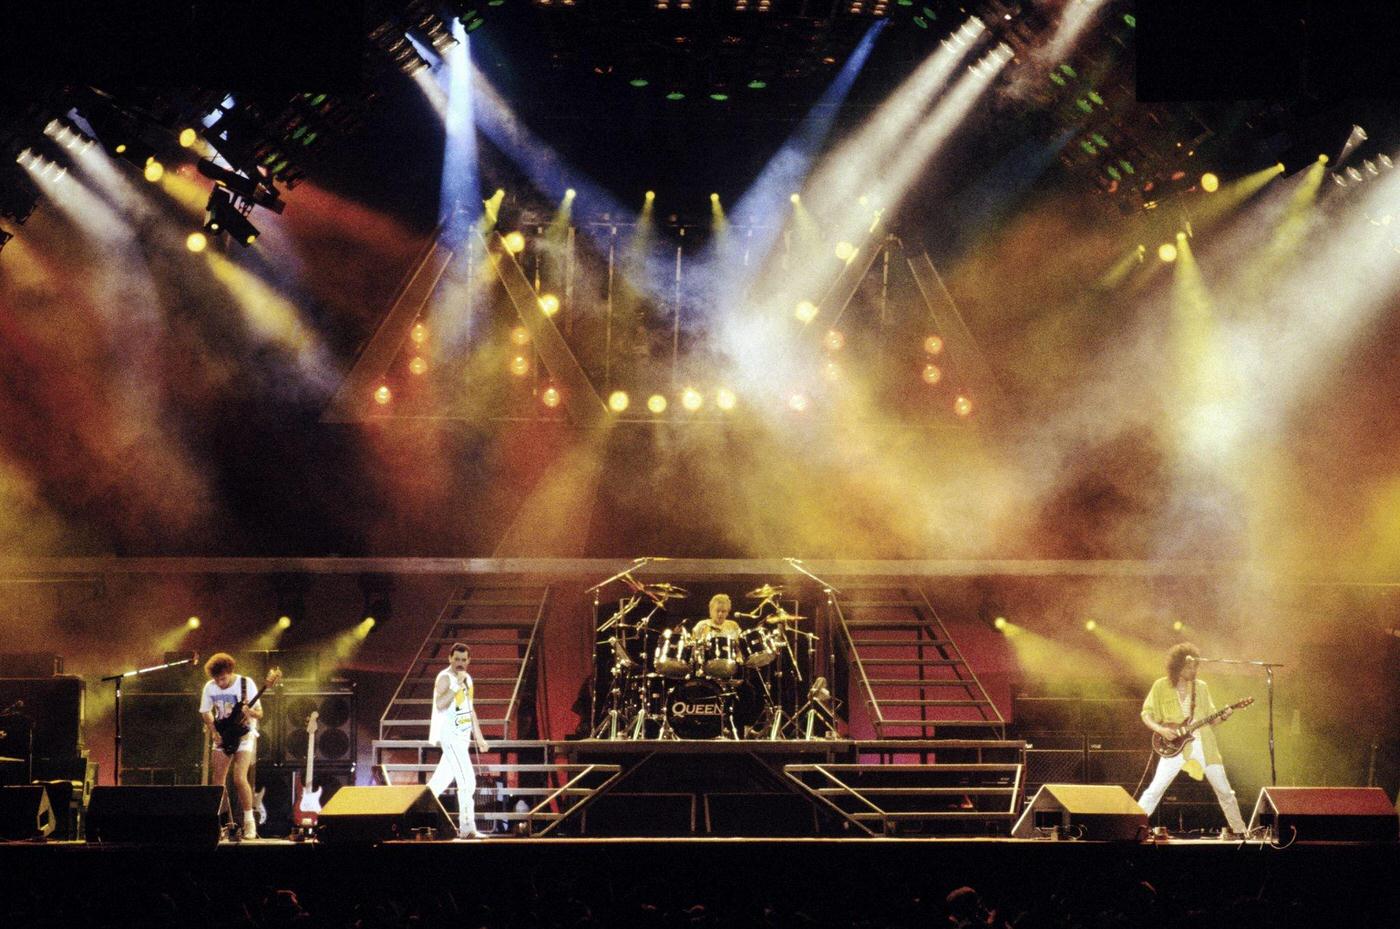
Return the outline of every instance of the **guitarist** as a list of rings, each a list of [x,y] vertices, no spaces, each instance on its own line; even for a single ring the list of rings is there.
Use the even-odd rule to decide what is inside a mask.
[[[257,684],[244,676],[236,673],[236,662],[231,655],[219,651],[204,664],[209,679],[203,688],[199,710],[213,747],[211,752],[213,784],[224,785],[231,763],[233,770],[233,780],[243,814],[243,839],[257,839],[257,833],[252,790],[249,779],[249,771],[255,758],[258,722],[264,715],[260,699],[241,709],[249,727],[232,754],[225,751],[214,720],[226,718],[237,706],[258,694]]]
[[[1166,666],[1167,675],[1155,681],[1143,704],[1141,718],[1149,729],[1167,739],[1175,739],[1182,725],[1218,712],[1205,682],[1197,679],[1199,650],[1191,643],[1181,643],[1168,650]],[[1212,787],[1232,833],[1242,837],[1247,831],[1235,794],[1229,783],[1213,728],[1232,714],[1228,706],[1217,722],[1198,730],[1186,749],[1171,757],[1159,757],[1155,776],[1138,801],[1150,818],[1168,786],[1183,769],[1195,780],[1205,778]]]

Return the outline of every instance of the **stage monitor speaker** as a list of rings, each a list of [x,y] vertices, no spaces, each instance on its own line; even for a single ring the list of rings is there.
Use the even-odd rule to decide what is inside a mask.
[[[48,837],[55,832],[55,818],[47,791],[42,785],[0,787],[0,839],[11,840],[25,840]]]
[[[1045,784],[1037,792],[1013,827],[1012,836],[1020,838],[1033,838],[1043,834],[1042,830],[1059,827],[1062,833],[1070,837],[1106,841],[1140,841],[1148,832],[1148,818],[1141,806],[1119,785]]]
[[[441,839],[455,835],[455,827],[437,798],[424,785],[397,785],[393,786],[347,786],[340,789],[324,806],[320,814],[318,836],[323,843],[370,843],[387,840],[415,838],[415,830],[432,829]]]
[[[1400,838],[1400,818],[1385,791],[1377,787],[1266,787],[1261,790],[1248,827],[1252,830],[1258,827],[1272,827],[1277,841],[1328,841],[1395,842]]]
[[[140,843],[216,845],[220,834],[219,810],[225,793],[222,786],[98,786],[93,789],[87,813],[87,837],[89,841],[115,843]]]

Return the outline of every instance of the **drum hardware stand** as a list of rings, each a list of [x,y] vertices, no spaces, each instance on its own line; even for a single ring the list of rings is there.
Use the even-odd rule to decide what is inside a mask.
[[[807,702],[797,710],[787,724],[793,728],[793,737],[797,737],[796,728],[806,713],[806,718],[801,738],[812,741],[814,733],[818,720],[822,723],[826,731],[822,738],[834,738],[838,733],[835,715],[829,703],[833,698],[827,686],[826,679],[819,676],[813,683]],[[784,729],[785,735],[787,730],[786,725]]]
[[[783,560],[788,563],[790,567],[821,585],[826,601],[826,628],[829,645],[826,652],[827,680],[834,680],[836,668],[836,640],[833,616],[835,615],[835,596],[841,592],[837,587],[827,582],[809,570],[801,559],[786,556]],[[816,656],[813,652],[811,659],[815,666]]]

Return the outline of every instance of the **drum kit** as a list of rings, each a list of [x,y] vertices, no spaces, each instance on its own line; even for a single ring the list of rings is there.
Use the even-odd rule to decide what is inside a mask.
[[[731,614],[743,624],[737,634],[693,633],[690,622],[676,619],[671,604],[688,598],[688,590],[669,583],[642,584],[625,572],[617,577],[630,588],[631,594],[619,601],[617,610],[598,626],[598,643],[610,664],[606,708],[592,736],[607,739],[778,739],[796,730],[792,708],[798,685],[811,678],[818,636],[802,627],[808,617],[785,610],[782,587],[765,584],[745,595],[755,604],[751,610]]]

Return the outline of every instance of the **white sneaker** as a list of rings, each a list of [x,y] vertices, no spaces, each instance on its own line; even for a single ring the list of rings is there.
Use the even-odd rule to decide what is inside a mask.
[[[487,835],[476,830],[472,829],[473,830],[459,830],[458,835],[458,839],[483,839],[487,838]]]
[[[245,821],[242,831],[242,838],[245,840],[254,840],[258,838],[256,826],[255,822],[249,821]]]

